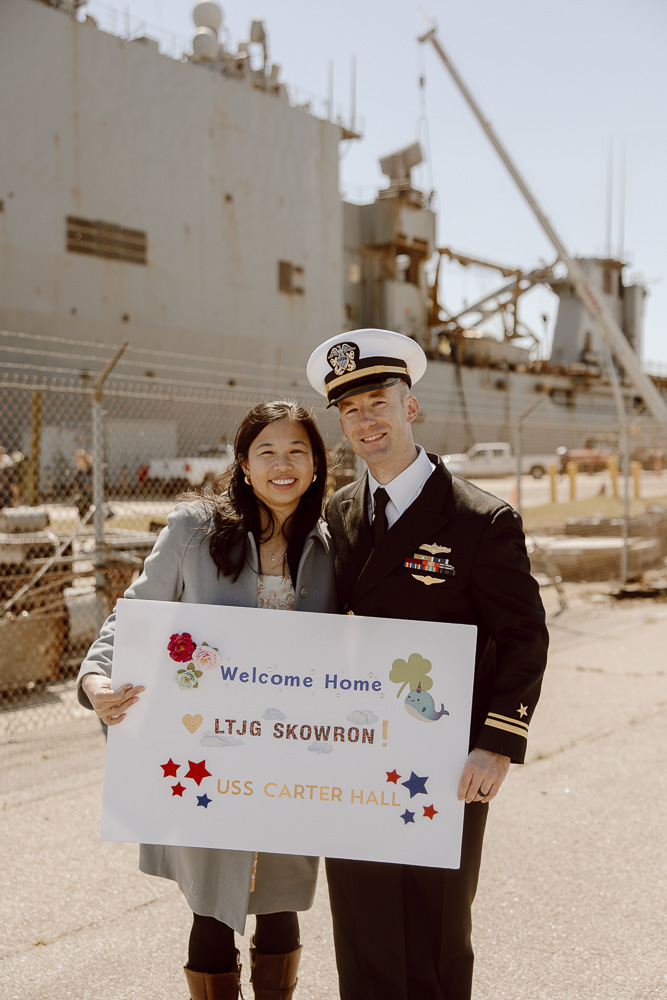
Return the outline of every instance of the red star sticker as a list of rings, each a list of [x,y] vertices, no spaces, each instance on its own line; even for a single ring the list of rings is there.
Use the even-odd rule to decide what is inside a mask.
[[[182,796],[184,791],[186,790],[184,786],[179,782],[176,785],[172,786],[172,796]]]
[[[164,772],[164,777],[173,776],[177,776],[177,771],[180,766],[181,765],[177,764],[170,758],[166,764],[160,765]]]
[[[396,784],[401,776],[395,769],[390,772],[386,772],[387,776],[387,782],[390,782]]]
[[[424,813],[424,817],[428,817],[429,819],[433,819],[438,812],[438,811],[434,809],[433,805],[429,805],[428,807],[423,807]]]
[[[196,783],[199,786],[201,782],[206,776],[210,776],[212,774],[206,768],[204,759],[200,762],[196,762],[188,761],[190,767],[185,776],[187,778],[192,778]]]

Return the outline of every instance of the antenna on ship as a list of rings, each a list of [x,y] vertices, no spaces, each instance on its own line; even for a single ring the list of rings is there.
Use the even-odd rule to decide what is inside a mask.
[[[608,146],[607,169],[607,190],[606,235],[606,255],[607,259],[611,259],[612,255],[612,231],[613,199],[613,138],[610,137]]]
[[[260,18],[254,18],[251,23],[250,36],[250,42],[254,44],[258,44],[262,46],[263,62],[263,75],[266,76],[268,61],[268,41],[264,23]]]
[[[619,235],[618,258],[623,264],[624,253],[625,200],[626,178],[626,145],[623,144],[621,152],[620,184],[619,197]]]
[[[333,60],[329,60],[328,65],[328,87],[327,110],[327,116],[330,121],[333,117],[334,74],[334,69]]]
[[[218,58],[219,50],[218,32],[222,25],[223,19],[223,13],[222,8],[211,0],[201,0],[195,6],[192,14],[193,20],[197,28],[192,44],[195,62],[213,62]]]
[[[624,259],[625,198],[626,186],[626,143],[621,146],[618,188],[618,233],[617,258],[622,264]],[[609,138],[609,143],[607,169],[607,209],[606,232],[606,257],[611,260],[613,254],[613,239],[612,235],[613,223],[614,153],[613,137]]]
[[[352,54],[351,61],[351,72],[350,95],[350,100],[351,104],[350,111],[350,119],[351,117],[350,127],[353,133],[355,131],[356,119],[356,56]]]
[[[433,159],[431,154],[430,131],[426,99],[426,75],[424,55],[424,50],[420,44],[419,49],[419,91],[420,113],[418,120],[418,142],[423,139],[426,152],[426,160],[428,175],[429,197],[429,205],[432,204],[435,188],[435,184],[433,172]]]

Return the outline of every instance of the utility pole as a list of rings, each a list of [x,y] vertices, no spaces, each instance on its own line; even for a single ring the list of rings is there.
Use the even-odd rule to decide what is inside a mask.
[[[93,386],[92,415],[93,486],[93,495],[94,511],[93,518],[95,545],[94,555],[96,608],[96,632],[100,630],[108,614],[105,596],[106,545],[104,533],[105,460],[104,454],[103,413],[103,385],[129,344],[125,342],[97,378]]]

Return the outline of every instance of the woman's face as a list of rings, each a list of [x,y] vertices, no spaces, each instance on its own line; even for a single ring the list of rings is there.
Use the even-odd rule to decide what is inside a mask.
[[[253,491],[273,512],[287,517],[295,510],[301,497],[312,483],[316,468],[308,435],[303,425],[286,417],[273,422],[263,429],[250,445],[247,461],[242,468],[250,480]]]

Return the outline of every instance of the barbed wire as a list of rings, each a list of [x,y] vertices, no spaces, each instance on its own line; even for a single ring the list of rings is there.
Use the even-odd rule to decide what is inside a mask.
[[[178,364],[178,371],[200,372],[209,375],[211,366],[225,368],[225,373],[233,369],[247,370],[253,372],[264,370],[275,373],[304,375],[304,366],[226,358],[218,356],[198,355],[194,358],[192,354],[145,348],[130,345],[125,356],[119,361],[119,366],[139,366],[145,362],[129,360],[127,355],[143,355],[151,359],[151,369],[173,371],[173,367],[156,360],[157,357],[171,359]],[[115,351],[119,350],[120,344],[102,344],[95,342],[46,335],[0,330],[0,338],[10,338],[20,340],[38,341],[80,347],[88,347],[97,350],[105,350],[104,354],[99,355],[64,353],[60,356],[82,361],[106,363]],[[2,345],[0,349],[5,352],[17,351],[16,347]],[[191,364],[196,360],[198,367],[183,367],[183,362]],[[20,348],[22,353],[35,353],[29,348]],[[48,351],[51,356],[58,356],[60,352]],[[41,355],[44,351],[36,351]]]

